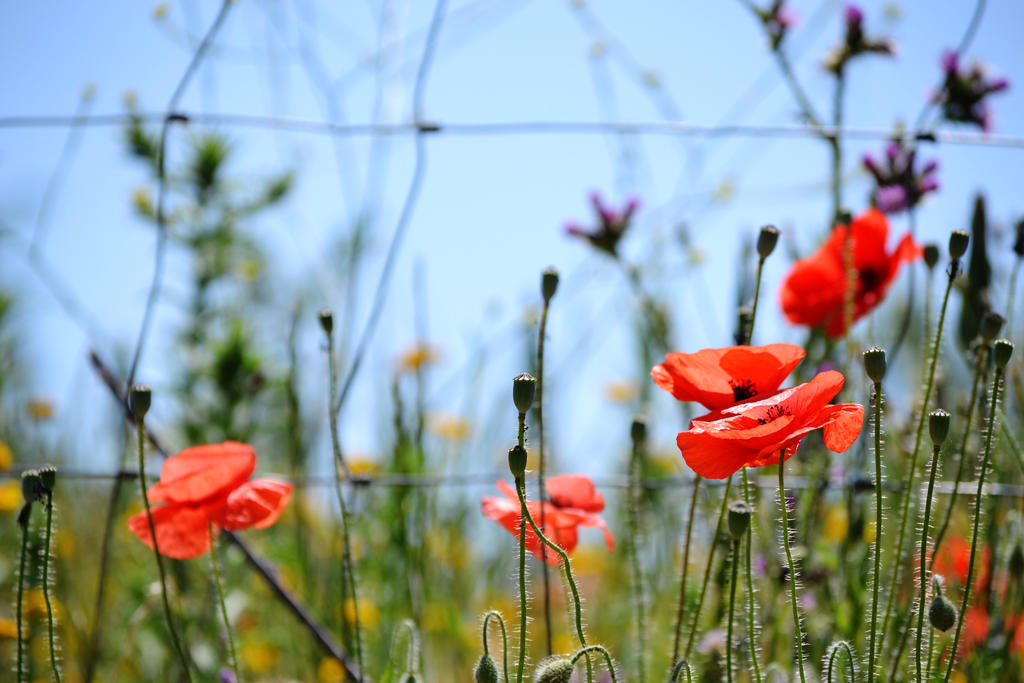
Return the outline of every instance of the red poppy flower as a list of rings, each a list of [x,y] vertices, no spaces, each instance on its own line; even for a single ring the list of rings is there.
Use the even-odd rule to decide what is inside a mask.
[[[273,524],[287,505],[293,486],[289,484],[268,479],[247,480],[256,466],[256,453],[249,445],[234,441],[193,447],[167,459],[161,473],[160,481],[148,490],[149,501],[166,503],[151,510],[160,554],[177,559],[191,559],[209,551],[212,542],[208,524],[231,531],[253,527],[265,528]],[[129,529],[152,549],[153,545],[147,514],[143,511],[128,520]]]
[[[527,500],[527,506],[531,516],[547,537],[568,553],[572,552],[578,544],[578,527],[596,527],[603,530],[608,551],[614,550],[614,539],[603,519],[596,514],[604,509],[604,500],[590,479],[583,475],[569,474],[552,477],[544,483],[551,502],[543,502],[544,522],[541,526],[541,502]],[[483,497],[482,510],[484,516],[497,522],[516,537],[520,532],[521,509],[519,499],[513,487],[502,480],[496,483],[505,497]],[[542,559],[541,547],[542,543],[528,524],[526,530],[526,547],[538,559]],[[556,553],[549,551],[545,554],[548,564],[558,564],[560,559]]]
[[[661,388],[671,393],[678,400],[699,402],[710,410],[720,410],[741,401],[773,393],[805,356],[804,348],[789,344],[771,344],[763,346],[734,346],[716,349],[704,349],[695,353],[667,353],[665,362],[654,367],[651,372],[654,382]]]
[[[856,287],[853,298],[854,307],[852,320],[857,321],[881,302],[895,277],[902,262],[911,262],[922,254],[922,248],[914,241],[909,233],[903,237],[893,252],[886,252],[888,225],[884,212],[871,208],[853,220],[851,226],[837,225],[828,240],[816,253],[794,264],[783,283],[780,293],[781,305],[788,319],[793,323],[824,328],[829,337],[838,338],[845,334],[844,308],[848,281],[845,253],[848,229],[852,240],[853,265],[856,271]]]
[[[956,579],[961,587],[966,583],[971,550],[969,541],[961,536],[951,536],[943,542],[935,556],[932,566],[933,572],[949,579]],[[973,590],[981,590],[986,586],[990,576],[989,570],[991,554],[991,549],[986,546],[980,549],[976,558],[976,567]]]
[[[687,465],[700,476],[707,478],[726,478],[742,467],[754,467],[778,463],[780,451],[784,449],[786,459],[791,458],[804,436],[817,429],[823,429],[826,448],[843,453],[857,438],[862,427],[864,407],[859,404],[828,405],[829,401],[838,393],[844,382],[842,374],[835,371],[820,373],[809,382],[777,392],[763,399],[743,402],[693,420],[688,431],[677,434],[677,444]]]

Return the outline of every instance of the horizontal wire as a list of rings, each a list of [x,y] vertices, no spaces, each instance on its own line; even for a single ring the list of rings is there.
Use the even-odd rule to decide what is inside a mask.
[[[446,474],[415,474],[387,473],[372,475],[354,475],[344,483],[355,487],[407,487],[430,488],[491,485],[509,475],[494,471],[456,475]],[[115,472],[108,472],[58,468],[58,478],[83,481],[106,481],[116,479],[135,480],[139,476],[136,470],[125,469]],[[786,488],[797,489],[815,488],[843,490],[851,486],[851,482],[836,478],[829,479],[826,483],[801,476],[787,476]],[[298,488],[332,487],[336,484],[333,476],[304,476],[295,478],[280,474],[268,473],[264,476],[291,483]],[[641,480],[641,487],[651,490],[661,490],[691,487],[694,479],[687,474],[668,477]],[[983,494],[1024,499],[1024,485],[989,483],[984,486]],[[631,483],[627,476],[592,477],[595,486],[606,488],[627,489]],[[777,489],[777,479],[770,475],[751,479],[754,485],[762,489]],[[976,482],[961,481],[958,495],[973,496],[976,492]],[[956,484],[951,481],[935,482],[935,492],[942,494],[951,494]],[[23,467],[0,472],[0,479],[19,479],[22,472],[33,468]],[[889,491],[903,491],[901,483],[886,482],[885,489]],[[706,484],[714,487],[723,486],[726,480],[707,479]],[[863,486],[854,481],[857,490],[866,491],[873,489],[869,481]],[[159,477],[147,477],[155,482]]]
[[[537,135],[550,134],[633,134],[685,136],[710,138],[723,137],[834,138],[885,140],[908,136],[892,129],[857,127],[842,127],[777,124],[718,124],[712,125],[663,120],[603,121],[533,120],[478,122],[454,122],[424,121],[394,124],[368,123],[345,124],[313,119],[226,113],[193,113],[177,111],[168,116],[177,122],[204,125],[221,125],[345,136],[394,136],[427,133],[460,136]],[[163,112],[137,112],[133,113],[81,115],[32,115],[0,117],[0,128],[35,128],[81,126],[123,126],[135,118],[150,122],[163,121],[168,115]],[[938,130],[911,135],[916,141],[968,146],[1007,148],[1024,148],[1024,137]]]

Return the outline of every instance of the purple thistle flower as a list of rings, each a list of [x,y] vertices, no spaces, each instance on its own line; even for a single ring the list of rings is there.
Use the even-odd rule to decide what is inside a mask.
[[[899,140],[893,140],[886,144],[884,159],[880,162],[870,155],[864,155],[863,164],[875,180],[875,188],[872,193],[872,199],[875,206],[884,213],[892,214],[915,207],[928,193],[936,191],[940,187],[937,179],[938,161],[929,159],[919,171],[915,170],[916,152],[915,147],[907,147]]]
[[[633,216],[640,206],[640,200],[635,197],[630,197],[621,210],[617,210],[606,204],[598,192],[592,192],[589,198],[598,219],[598,226],[594,229],[588,230],[582,227],[578,222],[572,221],[567,222],[564,227],[566,233],[571,236],[586,239],[590,244],[614,257],[618,256],[617,250],[618,244],[631,222]]]
[[[1006,90],[1009,86],[1009,80],[1004,77],[989,78],[984,68],[976,62],[968,70],[961,70],[958,55],[953,51],[948,50],[942,54],[940,62],[945,75],[944,81],[940,89],[935,95],[935,101],[941,104],[943,117],[946,121],[976,125],[987,133],[991,129],[993,116],[986,99],[988,95]]]

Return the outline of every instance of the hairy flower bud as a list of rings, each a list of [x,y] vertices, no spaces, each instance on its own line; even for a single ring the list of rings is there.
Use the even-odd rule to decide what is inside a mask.
[[[930,243],[923,246],[923,255],[924,261],[929,270],[933,269],[938,263],[940,256],[939,246],[933,243]]]
[[[528,457],[527,452],[525,448],[517,444],[508,450],[508,463],[511,473],[517,478],[524,476]]]
[[[570,659],[556,656],[548,659],[542,662],[535,671],[534,678],[534,683],[568,683],[574,672],[574,668]]]
[[[950,429],[950,415],[947,411],[940,409],[932,411],[929,415],[929,433],[932,441],[935,446],[941,446],[947,437]]]
[[[45,500],[47,494],[47,490],[42,478],[37,470],[29,470],[22,473],[22,490],[24,499],[28,503],[36,502]]]
[[[885,350],[877,346],[873,346],[862,353],[866,372],[870,379],[876,384],[882,381],[887,371],[886,356]]]
[[[993,340],[997,337],[1005,321],[1001,315],[992,311],[988,311],[983,315],[980,327],[980,334],[985,344],[991,344]]]
[[[475,683],[497,683],[499,679],[496,663],[489,653],[482,655],[474,669],[474,679]]]
[[[957,609],[945,596],[940,593],[933,598],[928,609],[928,613],[929,623],[935,628],[943,632],[947,631],[955,625],[957,620]]]
[[[514,378],[513,383],[513,398],[515,406],[519,413],[525,413],[529,411],[533,403],[536,390],[536,379],[531,375],[527,373],[522,373]]]
[[[960,259],[966,252],[969,240],[969,236],[967,232],[960,230],[951,232],[949,243],[949,254],[951,259],[956,260]]]
[[[52,495],[55,487],[56,479],[56,468],[51,465],[46,465],[38,470],[40,479],[48,494]]]
[[[151,406],[151,401],[152,393],[150,387],[140,384],[138,384],[132,387],[129,399],[129,406],[136,422],[141,421],[148,412]]]
[[[756,245],[757,251],[761,260],[766,259],[774,250],[778,241],[780,232],[774,225],[765,225],[760,230]]]
[[[728,527],[733,540],[738,541],[745,534],[749,526],[752,513],[752,509],[743,501],[735,501],[729,505],[728,512]]]
[[[556,293],[559,282],[559,275],[557,270],[553,267],[549,267],[542,272],[541,283],[541,291],[544,302],[548,303]]]
[[[333,314],[331,310],[325,308],[318,312],[318,320],[324,332],[329,335],[333,332]]]
[[[999,339],[994,342],[993,356],[996,366],[1001,369],[1006,367],[1010,359],[1014,349],[1013,343],[1006,339]]]

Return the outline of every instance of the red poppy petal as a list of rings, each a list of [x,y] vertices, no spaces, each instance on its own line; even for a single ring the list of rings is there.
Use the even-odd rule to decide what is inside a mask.
[[[845,270],[840,260],[826,250],[822,249],[806,259],[796,262],[787,275],[780,290],[780,304],[790,323],[819,326],[832,317],[843,302],[846,288]]]
[[[573,510],[563,510],[561,513],[571,515],[575,524],[582,526],[598,528],[603,531],[606,545],[609,551],[613,551],[615,546],[615,540],[606,523],[599,515],[587,512],[581,512]]]
[[[552,477],[546,480],[545,487],[552,503],[556,506],[562,508],[573,508],[590,512],[601,512],[604,508],[604,498],[596,489],[591,479],[585,475],[577,474],[566,474]]]
[[[864,406],[859,404],[841,404],[826,406],[823,410],[821,416],[825,421],[821,424],[824,430],[824,443],[829,450],[839,453],[845,452],[859,437],[863,424]]]
[[[229,494],[224,505],[219,507],[211,516],[213,522],[225,529],[231,531],[253,527],[260,529],[268,527],[275,523],[289,502],[293,488],[291,484],[268,479],[255,479],[241,485]]]
[[[671,393],[677,400],[698,402],[711,410],[731,405],[734,401],[734,392],[729,383],[729,377],[721,370],[720,363],[721,357],[727,349],[703,349],[694,353],[675,352],[666,354],[666,361],[652,368],[651,375],[657,386]]]
[[[735,346],[728,349],[723,355],[720,362],[721,369],[738,383],[749,382],[753,385],[753,393],[750,398],[767,395],[775,391],[792,371],[804,358],[806,354],[803,348],[790,344],[777,343],[761,346]]]
[[[544,505],[545,524],[541,527],[547,537],[568,553],[575,549],[578,539],[575,517],[563,515],[554,505]],[[482,502],[482,512],[485,517],[497,522],[517,539],[520,533],[521,505],[506,498],[492,497],[483,497]],[[533,531],[531,525],[526,525],[525,546],[538,560],[542,560],[541,547],[542,543]],[[528,508],[536,523],[540,526],[540,505],[535,501],[527,501]],[[546,553],[546,561],[553,566],[561,561],[556,552],[550,551]]]
[[[886,249],[889,228],[885,214],[877,209],[872,208],[858,215],[852,222],[851,231],[854,260],[854,265],[858,270],[868,268],[873,269],[884,265],[888,260]]]
[[[519,504],[519,499],[516,491],[513,487],[503,480],[499,480],[496,485],[503,494],[508,498],[516,502],[517,509]]]
[[[219,444],[203,445],[189,448],[165,461],[159,482],[148,491],[151,501],[174,503],[198,503],[226,492],[242,484],[254,472],[256,461],[255,451],[247,444],[229,441]]]
[[[183,505],[168,505],[151,509],[159,552],[168,557],[183,560],[195,558],[207,552],[211,546],[211,541],[208,517],[202,509]],[[149,547],[154,548],[146,513],[144,511],[128,519],[128,528]]]
[[[720,479],[726,478],[742,467],[756,452],[744,447],[741,443],[728,443],[716,438],[714,434],[706,432],[696,432],[691,430],[677,434],[677,444],[686,464],[697,474],[705,478]]]

